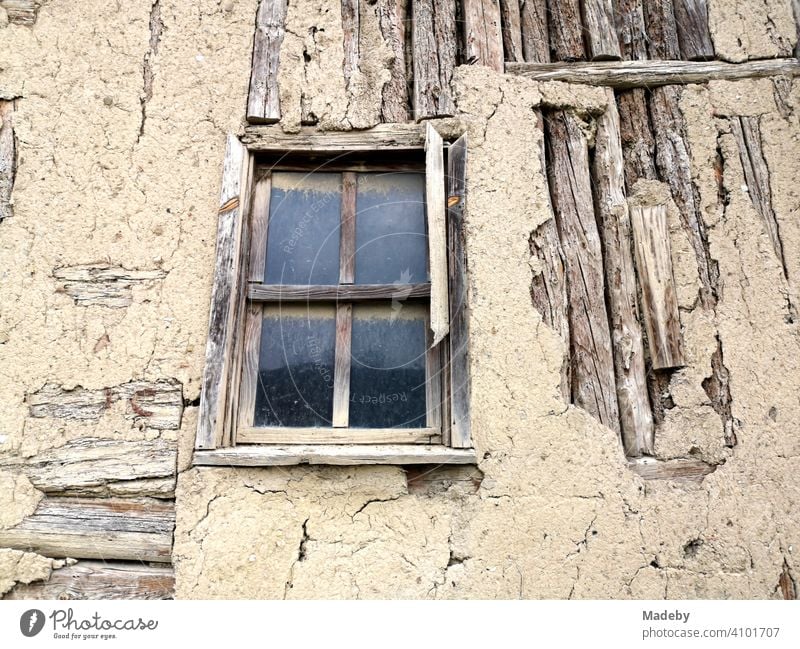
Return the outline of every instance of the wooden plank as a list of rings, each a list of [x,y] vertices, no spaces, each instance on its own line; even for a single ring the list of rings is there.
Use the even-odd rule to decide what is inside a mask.
[[[381,33],[384,40],[389,46],[393,55],[393,59],[390,65],[390,79],[383,87],[382,96],[381,117],[383,122],[404,122],[408,120],[409,97],[406,81],[406,56],[405,52],[406,26],[409,0],[377,0],[376,7]]]
[[[581,0],[581,12],[583,20],[584,32],[586,36],[586,51],[590,60],[617,60],[621,58],[621,52],[614,19],[614,8],[611,0]]]
[[[648,58],[653,59],[675,60],[681,58],[680,49],[674,12],[674,0],[643,0],[645,24],[647,34],[648,52]]]
[[[171,559],[172,539],[175,522],[175,502],[140,499],[108,499],[54,498],[46,497],[41,500],[34,513],[12,528],[0,530],[0,547],[30,551],[56,558],[113,559],[170,563]]]
[[[745,181],[752,204],[762,218],[774,251],[782,266],[784,277],[788,278],[788,274],[779,225],[772,204],[769,170],[763,152],[759,122],[759,116],[744,116],[730,118],[731,130],[737,142]]]
[[[624,60],[643,60],[648,58],[647,49],[647,37],[644,20],[643,0],[617,0],[617,10],[616,19],[620,45],[621,55]]]
[[[624,177],[627,190],[631,191],[637,180],[641,178],[648,179],[657,179],[655,164],[655,144],[652,131],[646,93],[645,88],[635,88],[615,92],[620,122],[620,130],[624,163]]]
[[[287,9],[287,0],[260,0],[257,11],[247,110],[247,121],[254,123],[264,123],[277,122],[280,118],[280,103],[278,81],[280,50],[283,39]]]
[[[174,598],[175,582],[174,570],[171,566],[142,564],[134,562],[100,561],[82,561],[54,570],[46,581],[39,581],[28,584],[19,583],[9,592],[0,598],[4,600],[161,600]]]
[[[580,10],[580,0],[547,0],[550,34],[550,50],[555,61],[575,61],[585,59],[585,55],[583,39],[583,28]]]
[[[450,445],[456,449],[472,447],[470,410],[471,394],[471,383],[469,363],[469,313],[467,279],[467,264],[465,239],[467,155],[468,135],[464,134],[451,144],[448,153],[448,208],[447,212],[448,232],[448,276],[450,303],[449,367],[450,379]]]
[[[501,14],[499,0],[463,0],[463,37],[465,45],[465,56],[467,64],[475,64],[487,66],[499,72],[503,72],[503,44],[501,28]]]
[[[322,300],[341,301],[346,300],[355,302],[373,300],[385,300],[397,295],[398,286],[394,284],[388,285],[357,284],[346,285],[274,285],[253,284],[249,288],[249,299],[262,302],[273,301],[277,302]],[[401,290],[406,298],[417,298],[431,296],[431,283],[411,284]]]
[[[56,292],[65,294],[72,298],[77,306],[101,306],[109,308],[125,308],[132,304],[134,287],[140,290],[155,288],[168,274],[161,269],[143,270],[130,270],[123,267],[100,263],[55,268],[52,275],[57,281]]]
[[[415,120],[453,115],[456,109],[451,94],[451,82],[456,63],[457,42],[456,19],[456,0],[411,0],[413,9],[412,31],[414,91],[413,111]]]
[[[0,6],[5,9],[10,23],[31,27],[35,24],[38,10],[41,4],[41,0],[1,0]]]
[[[610,331],[604,296],[604,268],[599,233],[593,205],[587,143],[576,117],[564,110],[546,114],[545,123],[547,151],[547,169],[551,197],[565,259],[571,337],[570,366],[572,402],[585,410],[606,426],[619,433],[620,429]]]
[[[277,446],[271,445],[238,447],[231,449],[219,449],[211,451],[199,451],[194,454],[194,464],[198,466],[286,466],[302,464],[321,465],[359,465],[382,464],[395,465],[418,464],[475,464],[477,460],[473,450],[450,448],[438,445],[390,445],[341,445]]]
[[[340,427],[328,428],[249,427],[239,430],[238,444],[280,444],[284,445],[315,444],[327,445],[336,444],[423,444],[439,443],[441,439],[439,429],[431,427],[411,429],[399,429],[395,428],[383,429],[353,428]]]
[[[177,446],[175,442],[162,439],[130,441],[115,439],[77,438],[60,447],[43,451],[32,457],[6,455],[0,456],[0,468],[24,474],[38,490],[50,495],[89,496],[125,496],[167,498],[174,497],[176,470]]]
[[[603,255],[614,364],[622,439],[625,454],[630,457],[654,454],[654,434],[653,419],[647,391],[644,348],[638,312],[636,276],[631,248],[632,238],[630,216],[624,189],[624,168],[619,119],[613,92],[607,89],[608,109],[598,120],[592,171],[592,177]]]
[[[263,305],[248,303],[245,326],[241,384],[239,390],[239,397],[238,420],[240,428],[254,425],[255,406],[259,377],[259,358],[263,317]]]
[[[431,280],[430,303],[430,328],[433,334],[433,346],[438,345],[448,333],[449,325],[448,274],[447,269],[447,247],[443,140],[431,123],[427,123],[426,144],[426,210],[430,276]]]
[[[523,55],[523,60],[529,62],[550,62],[550,45],[549,40],[547,0],[523,0],[520,9]]]
[[[0,100],[0,223],[6,218],[13,216],[12,192],[15,180],[16,168],[16,140],[14,134],[12,119],[14,108],[14,100]]]
[[[201,388],[196,447],[204,449],[216,448],[222,442],[225,416],[227,381],[231,352],[239,275],[241,230],[240,205],[240,192],[247,151],[233,134],[227,137],[218,221],[215,264],[205,362]]]
[[[709,30],[707,0],[674,0],[674,12],[679,42],[682,58],[693,61],[698,60],[702,61],[714,58],[714,49]]]
[[[341,303],[337,305],[334,378],[333,413],[332,425],[336,428],[346,428],[349,424],[350,373],[351,365],[352,323],[352,303]]]
[[[440,432],[442,423],[442,379],[441,349],[445,344],[433,344],[433,336],[429,326],[426,337],[427,348],[426,353],[426,426]]]
[[[617,88],[652,87],[679,84],[704,83],[714,80],[738,80],[782,75],[792,77],[800,75],[800,63],[795,59],[770,59],[735,64],[718,61],[701,62],[679,61],[645,61],[574,63],[507,63],[506,72],[524,76],[537,81],[560,81]]]
[[[524,61],[525,59],[523,51],[520,0],[500,0],[503,44],[504,48],[504,61]]]
[[[342,176],[340,243],[340,274],[339,279],[340,285],[346,285],[353,284],[355,271],[356,225],[357,175],[352,172],[344,172]]]
[[[249,282],[260,282],[264,281],[270,203],[271,191],[271,173],[262,171],[254,183],[252,205],[250,212],[250,225],[251,231],[249,265]]]
[[[707,475],[714,472],[717,466],[699,460],[689,459],[658,460],[654,458],[637,458],[628,462],[629,468],[643,478],[647,480],[701,481]]]
[[[631,210],[631,220],[634,237],[636,265],[642,292],[642,304],[652,365],[654,369],[681,367],[685,364],[678,304],[672,268],[670,241],[666,205],[661,204],[650,206],[633,206]]]
[[[344,54],[343,67],[345,86],[350,93],[351,91],[351,86],[354,73],[359,70],[360,52],[359,44],[360,28],[359,0],[341,0],[341,10]]]
[[[316,154],[385,150],[420,150],[424,148],[424,129],[416,124],[382,124],[366,130],[335,132],[326,132],[310,127],[301,128],[298,133],[284,133],[279,126],[251,126],[246,129],[241,141],[249,150],[257,152],[275,152],[284,153],[288,150],[298,153],[312,153]]]

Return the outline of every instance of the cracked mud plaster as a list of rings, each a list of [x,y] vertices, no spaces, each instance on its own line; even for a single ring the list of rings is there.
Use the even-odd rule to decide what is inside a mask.
[[[760,59],[791,56],[796,42],[796,28],[790,0],[708,0],[709,27],[717,57],[730,62],[741,62],[750,59]]]
[[[39,581],[48,579],[53,570],[61,567],[71,561],[55,560],[34,553],[8,549],[0,549],[0,598],[18,583],[30,584],[35,581]]]

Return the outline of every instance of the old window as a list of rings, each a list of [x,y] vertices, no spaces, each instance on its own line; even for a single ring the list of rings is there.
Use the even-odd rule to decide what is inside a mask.
[[[380,463],[471,462],[463,236],[466,136],[446,148],[434,127],[394,126],[357,133],[283,135],[273,127],[250,127],[243,148],[236,138],[229,138],[218,227],[217,256],[195,462],[202,464]]]

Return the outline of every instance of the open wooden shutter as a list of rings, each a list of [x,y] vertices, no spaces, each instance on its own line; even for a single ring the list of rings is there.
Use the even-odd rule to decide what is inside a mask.
[[[426,129],[426,202],[431,288],[431,302],[430,327],[433,335],[432,346],[438,345],[449,331],[447,256],[446,223],[445,214],[445,190],[443,140],[429,121]]]

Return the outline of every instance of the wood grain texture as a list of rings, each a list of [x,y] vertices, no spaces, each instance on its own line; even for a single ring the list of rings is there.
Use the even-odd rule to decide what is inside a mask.
[[[647,35],[645,27],[643,3],[646,0],[617,0],[616,8],[616,27],[619,38],[621,55],[624,60],[644,60],[648,58],[647,49]]]
[[[500,0],[502,31],[504,54],[504,61],[525,61],[522,40],[522,34],[520,0]]]
[[[402,291],[404,298],[411,298],[428,297],[431,293],[431,283],[411,284],[406,287],[400,288],[395,284],[378,285],[364,284],[340,285],[272,285],[254,284],[249,287],[249,300],[265,302],[277,302],[286,301],[299,302],[319,300],[344,301],[344,300],[356,302],[374,300],[390,300]]]
[[[472,449],[459,449],[436,445],[388,445],[341,445],[277,446],[273,445],[251,446],[195,452],[194,464],[198,466],[286,466],[302,464],[319,465],[358,465],[381,464],[395,465],[418,464],[473,464],[478,461]]]
[[[652,366],[657,369],[680,367],[685,364],[681,329],[676,292],[672,268],[671,251],[666,206],[661,204],[650,206],[634,206],[631,210],[631,221],[634,238],[636,263],[642,294],[642,305]]]
[[[438,345],[449,332],[449,313],[447,251],[444,158],[443,140],[430,121],[427,125],[426,146],[426,207],[428,247],[431,284],[430,317],[430,329],[433,335],[432,345]]]
[[[247,120],[254,123],[262,123],[277,122],[280,118],[280,103],[278,83],[278,71],[281,45],[283,41],[288,0],[260,0],[257,10],[249,91],[247,107]]]
[[[792,77],[800,76],[800,63],[795,59],[772,59],[735,64],[718,61],[701,62],[679,61],[646,61],[575,63],[507,63],[506,72],[524,76],[537,81],[560,81],[617,88],[651,87],[680,84],[704,83],[714,80],[738,80],[782,75]]]
[[[264,281],[270,204],[271,190],[271,174],[267,172],[261,172],[254,182],[252,202],[250,213],[250,251],[248,269],[249,281],[254,282]]]
[[[501,14],[499,0],[463,0],[462,8],[463,14],[463,36],[465,47],[466,64],[475,64],[487,66],[499,72],[503,72],[503,44],[501,26]]]
[[[174,502],[140,499],[45,498],[39,504],[35,512],[13,528],[0,530],[0,547],[25,550],[56,558],[66,557],[109,560],[113,559],[169,563],[171,559],[172,538],[175,521]]]
[[[643,88],[634,88],[626,90],[620,90],[615,93],[620,121],[620,131],[624,163],[624,177],[627,190],[631,191],[637,180],[642,178],[652,180],[657,178],[655,163],[655,142],[653,136],[647,100],[647,91]]]
[[[309,428],[253,427],[243,429],[239,432],[238,443],[243,444],[265,444],[300,445],[319,444],[324,445],[339,444],[428,444],[441,442],[439,428],[399,429],[395,428],[383,429],[355,428]]]
[[[132,441],[89,438],[77,438],[60,447],[43,451],[32,457],[25,457],[6,455],[0,456],[0,469],[23,473],[37,489],[48,495],[88,496],[123,496],[167,498],[174,497],[176,474],[177,447],[176,442],[161,439]]]
[[[341,153],[346,151],[405,150],[420,150],[424,148],[424,128],[416,124],[382,124],[366,130],[335,132],[324,132],[314,128],[304,127],[297,133],[284,133],[279,126],[251,126],[246,129],[241,141],[251,150],[257,152],[272,152],[284,153],[288,151],[303,153]]]
[[[527,62],[550,62],[550,45],[549,40],[547,0],[525,0],[521,4],[520,13],[523,54],[523,60]]]
[[[333,409],[332,424],[334,428],[346,428],[349,424],[350,373],[351,367],[352,325],[352,303],[347,303],[337,304],[336,322]]]
[[[674,12],[679,42],[682,58],[690,61],[714,59],[714,48],[709,29],[707,0],[674,0]]]
[[[247,307],[245,324],[241,382],[239,387],[238,430],[244,427],[254,426],[255,405],[259,380],[259,359],[261,340],[261,332],[263,320],[263,305],[250,303]],[[237,433],[235,441],[238,441],[239,433]]]
[[[585,60],[585,55],[583,36],[583,26],[581,16],[580,0],[547,0],[549,23],[549,36],[552,59],[559,62]]]
[[[411,0],[413,8],[413,20],[412,31],[414,90],[413,113],[416,120],[453,115],[455,110],[451,92],[451,82],[456,63],[457,46],[456,5],[455,0]]]
[[[630,457],[654,454],[654,436],[653,419],[647,392],[644,346],[638,312],[636,275],[633,261],[631,221],[624,188],[624,168],[619,119],[613,92],[607,89],[608,109],[598,120],[592,171],[594,194],[602,247],[606,285],[606,298],[611,328],[617,397],[623,446],[626,455]]]
[[[199,409],[196,447],[205,449],[214,448],[221,443],[224,432],[228,375],[233,341],[234,320],[237,300],[240,260],[241,222],[240,197],[243,169],[245,165],[246,149],[234,135],[229,135],[227,139],[222,181],[216,245],[216,258],[213,279],[207,343]]]
[[[442,367],[441,350],[445,344],[433,345],[433,336],[429,325],[426,340],[426,426],[435,430],[439,434],[442,427],[442,400],[443,396],[442,387]]]
[[[351,85],[354,73],[359,69],[360,51],[359,41],[360,35],[360,25],[359,0],[341,0],[341,10],[344,54],[343,67],[343,71],[346,89],[351,92]]]
[[[638,458],[628,463],[628,467],[645,480],[659,480],[692,481],[697,482],[702,481],[705,476],[715,471],[717,467],[699,460],[689,459],[657,460],[653,458]]]
[[[680,49],[674,12],[674,0],[643,0],[644,16],[648,47],[648,58],[656,60],[676,60],[681,58]]]
[[[449,370],[450,382],[450,445],[455,448],[467,448],[472,447],[470,410],[471,404],[471,382],[469,360],[469,313],[465,232],[465,222],[467,211],[466,181],[468,149],[468,135],[464,134],[451,144],[448,153],[447,195],[448,253],[448,280],[450,301]]]
[[[406,32],[406,24],[408,12],[409,0],[377,0],[376,7],[380,30],[383,38],[392,51],[393,57],[390,67],[390,79],[383,87],[382,95],[381,116],[383,122],[406,122],[409,114],[409,104],[408,89],[406,81],[406,52],[405,48]]]
[[[16,142],[13,129],[12,115],[14,110],[14,100],[0,100],[0,223],[6,218],[13,216],[12,194],[16,172]]]
[[[615,24],[613,0],[581,0],[581,10],[588,58],[592,60],[616,60],[621,58],[621,52]]]
[[[57,281],[56,292],[63,293],[72,298],[77,306],[101,306],[109,308],[124,308],[132,304],[134,288],[138,290],[145,290],[153,288],[168,275],[162,269],[142,270],[133,270],[107,264],[91,264],[55,268],[52,275]]]
[[[46,581],[39,581],[28,584],[19,583],[1,599],[8,600],[158,600],[174,598],[175,578],[172,566],[156,565],[148,565],[136,562],[104,561],[96,561],[86,560],[54,570]]]
[[[547,171],[551,197],[565,259],[570,323],[570,367],[572,402],[585,410],[606,426],[619,433],[620,429],[610,331],[604,296],[604,268],[599,233],[593,205],[587,143],[576,117],[565,111],[555,111],[545,115],[545,128],[547,139]]]
[[[5,9],[10,23],[31,27],[35,24],[39,7],[42,1],[32,0],[0,0],[0,7]]]
[[[355,273],[356,231],[357,175],[353,172],[343,172],[342,177],[342,188],[340,218],[340,259],[339,266],[340,270],[339,283],[343,285],[353,284]]]

